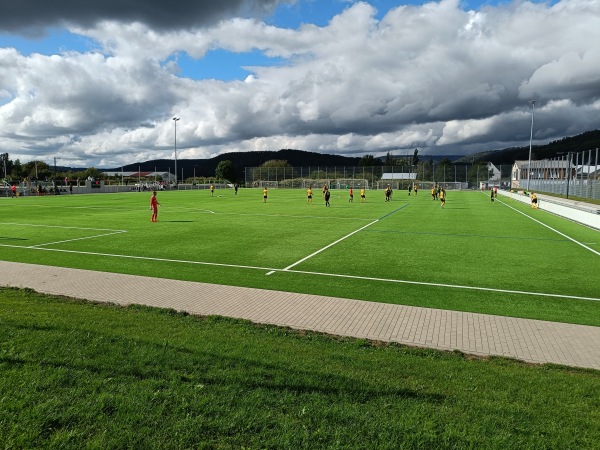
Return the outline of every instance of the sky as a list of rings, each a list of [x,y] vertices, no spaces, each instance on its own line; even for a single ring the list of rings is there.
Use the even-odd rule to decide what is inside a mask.
[[[151,0],[89,0],[81,3],[68,0],[24,0],[0,3],[0,152],[24,163],[35,159],[62,166],[107,168],[156,159],[181,159],[210,158],[223,153],[288,149],[352,156],[410,155],[417,148],[421,155],[461,155],[530,144],[543,144],[600,127],[600,0],[524,1],[441,0],[433,2],[377,0],[181,0],[174,2]]]

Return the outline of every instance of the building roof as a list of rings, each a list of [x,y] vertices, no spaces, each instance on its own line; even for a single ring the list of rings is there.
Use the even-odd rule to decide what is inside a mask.
[[[383,173],[381,177],[381,180],[415,180],[417,175],[416,173],[393,173],[389,172],[391,173]]]

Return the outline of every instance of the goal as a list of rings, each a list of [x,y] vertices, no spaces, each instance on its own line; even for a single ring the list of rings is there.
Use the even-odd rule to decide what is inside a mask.
[[[279,182],[277,181],[269,181],[259,180],[258,183],[258,187],[263,188],[278,188],[279,186]]]
[[[334,183],[334,188],[339,189],[347,189],[351,188],[356,189],[363,189],[361,188],[369,189],[369,184],[367,179],[360,179],[354,178],[350,179],[344,178],[336,179]]]
[[[438,182],[437,185],[446,190],[456,190],[467,189],[468,187],[468,183],[458,182]]]
[[[310,187],[317,189],[321,188],[324,185],[331,187],[331,180],[327,179],[303,179],[302,184],[302,188],[306,189]]]

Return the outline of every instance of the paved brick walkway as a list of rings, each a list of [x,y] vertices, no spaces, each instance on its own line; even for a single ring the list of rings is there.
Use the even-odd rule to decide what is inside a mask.
[[[339,335],[394,342],[443,350],[459,350],[466,353],[480,355],[499,355],[536,363],[554,363],[572,366],[600,369],[600,327],[585,326],[480,314],[368,302],[356,300],[173,280],[16,263],[0,261],[0,285],[31,288],[37,291],[103,302],[122,304],[141,304],[184,311],[200,315],[218,315],[245,319],[260,323],[266,323]]]

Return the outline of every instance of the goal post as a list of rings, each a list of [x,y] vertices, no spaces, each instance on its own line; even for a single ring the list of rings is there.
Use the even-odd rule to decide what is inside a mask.
[[[331,180],[329,179],[303,179],[302,184],[302,188],[307,189],[309,188],[318,189],[322,188],[325,184],[328,188],[331,187]]]
[[[341,178],[335,180],[334,184],[332,187],[336,189],[347,189],[351,188],[356,189],[363,189],[361,188],[369,189],[369,183],[367,179],[351,178]]]
[[[445,189],[446,190],[455,190],[468,189],[468,183],[460,182],[436,182],[437,186],[438,186]]]
[[[258,183],[258,187],[263,188],[275,188],[275,189],[279,187],[279,182],[277,181],[271,181],[259,180]]]

